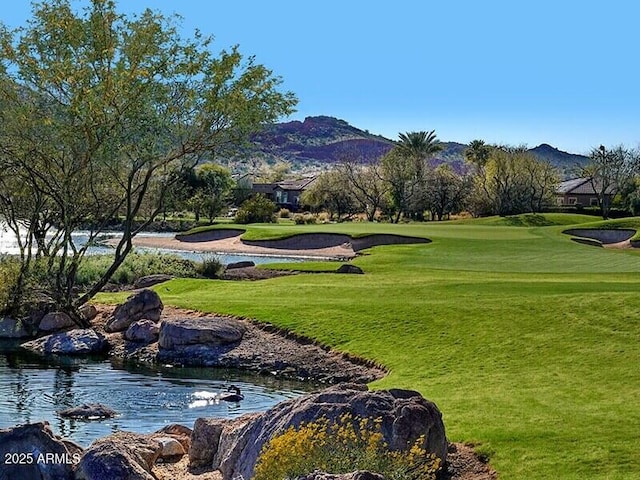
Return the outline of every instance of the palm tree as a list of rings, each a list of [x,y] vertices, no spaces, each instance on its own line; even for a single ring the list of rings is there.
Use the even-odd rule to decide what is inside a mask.
[[[472,140],[464,153],[464,155],[466,160],[480,168],[484,167],[489,158],[491,154],[491,146],[486,144],[483,140]]]
[[[416,171],[416,177],[421,180],[423,173],[423,163],[432,156],[443,149],[442,145],[435,135],[435,130],[428,132],[424,131],[401,133],[399,135],[399,140],[396,144],[397,150],[402,154],[414,160]]]

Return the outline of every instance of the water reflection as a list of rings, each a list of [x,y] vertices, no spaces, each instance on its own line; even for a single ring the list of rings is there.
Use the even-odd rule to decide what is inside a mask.
[[[17,352],[0,342],[0,428],[22,423],[47,420],[56,432],[86,446],[95,439],[118,430],[129,430],[143,433],[154,431],[169,423],[180,423],[190,427],[198,417],[234,417],[250,412],[263,411],[283,400],[294,397],[315,387],[299,382],[287,382],[273,378],[250,375],[237,371],[205,368],[166,368],[134,367],[101,359],[84,359],[58,358],[46,360],[39,357]],[[102,403],[119,412],[118,417],[97,421],[85,421],[61,418],[56,412],[83,403]],[[239,386],[246,398],[241,403],[208,401],[196,403],[204,398],[203,391],[210,397],[225,390],[231,384]]]

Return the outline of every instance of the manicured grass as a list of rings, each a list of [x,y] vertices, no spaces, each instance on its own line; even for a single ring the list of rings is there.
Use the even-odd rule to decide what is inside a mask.
[[[640,479],[640,255],[637,250],[612,250],[577,244],[561,233],[568,225],[556,217],[552,226],[499,226],[495,222],[454,222],[407,225],[355,224],[280,227],[283,236],[295,231],[329,231],[353,234],[394,233],[432,238],[429,244],[376,247],[352,262],[364,269],[366,275],[305,274],[255,282],[212,281],[189,279],[174,280],[156,287],[166,304],[251,317],[305,334],[338,349],[382,362],[391,373],[371,386],[375,388],[399,387],[418,390],[442,409],[449,440],[473,442],[486,454],[503,479]],[[248,226],[249,233],[276,235],[277,226]],[[100,299],[113,302],[117,297],[104,295]]]

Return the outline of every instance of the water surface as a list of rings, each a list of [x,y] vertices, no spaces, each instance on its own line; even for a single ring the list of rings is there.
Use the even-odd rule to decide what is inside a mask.
[[[96,439],[118,430],[151,433],[170,423],[179,423],[191,428],[198,417],[214,417],[233,418],[250,412],[263,411],[286,399],[293,398],[313,388],[311,384],[286,381],[229,370],[206,368],[149,368],[118,365],[106,359],[83,359],[56,357],[46,359],[16,351],[6,343],[0,343],[0,428],[45,420],[49,422],[57,434],[70,438],[84,447]],[[117,418],[94,421],[63,419],[55,412],[85,403],[102,403],[119,412]],[[241,389],[246,399],[238,403],[216,401],[214,397],[232,383]]]

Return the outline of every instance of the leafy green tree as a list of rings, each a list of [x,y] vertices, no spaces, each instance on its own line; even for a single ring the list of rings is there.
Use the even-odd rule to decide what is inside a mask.
[[[560,179],[555,168],[547,162],[541,162],[524,148],[518,147],[496,147],[491,149],[490,155],[484,164],[476,170],[474,200],[471,204],[472,211],[476,214],[487,214],[510,215],[528,212],[540,212],[543,206],[551,202],[555,186]]]
[[[262,195],[258,194],[247,200],[240,206],[235,218],[235,223],[241,224],[258,223],[275,223],[277,220],[275,214],[276,207],[275,203]]]
[[[207,163],[196,167],[197,191],[201,193],[202,201],[202,208],[211,223],[213,223],[215,217],[219,215],[227,204],[228,199],[233,186],[233,181],[229,170],[213,163]]]
[[[151,197],[156,199],[147,221],[151,221],[160,210],[175,169],[193,166],[204,153],[231,150],[261,126],[291,112],[297,100],[291,93],[279,91],[281,80],[252,58],[243,59],[236,46],[215,56],[210,52],[211,40],[198,34],[192,39],[181,39],[173,20],[148,10],[136,16],[119,15],[112,0],[94,0],[78,14],[68,0],[54,0],[33,5],[33,15],[27,26],[13,31],[4,28],[0,35],[0,123],[0,169],[8,194],[0,197],[2,217],[12,230],[27,236],[21,247],[21,277],[28,277],[36,245],[41,240],[49,243],[37,252],[48,256],[49,287],[58,308],[75,315],[76,309],[101,290],[132,248],[132,238],[147,225],[133,223]],[[103,277],[80,296],[75,295],[75,276],[88,246],[116,216],[122,218],[123,236],[114,250],[113,262]],[[84,247],[76,244],[71,232],[90,223],[89,242]],[[13,293],[14,301],[23,297],[25,281]]]

